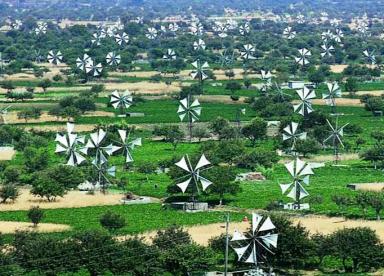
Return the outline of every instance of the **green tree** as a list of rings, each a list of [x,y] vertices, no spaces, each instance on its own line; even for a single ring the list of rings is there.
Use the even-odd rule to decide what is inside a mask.
[[[302,157],[306,157],[310,154],[315,154],[319,152],[321,148],[320,144],[314,139],[310,138],[307,139],[303,140],[297,140],[295,146],[295,151],[296,151],[304,156]]]
[[[110,211],[105,212],[100,218],[100,223],[102,227],[106,229],[110,232],[114,232],[126,226],[126,223],[125,218],[118,214],[114,213]]]
[[[345,87],[346,91],[348,91],[351,95],[355,95],[358,90],[358,82],[356,78],[349,78],[346,80]]]
[[[368,198],[368,202],[369,206],[373,208],[375,211],[377,220],[380,220],[380,214],[383,209],[384,209],[384,192],[370,192]]]
[[[219,205],[221,206],[223,202],[224,197],[226,194],[235,195],[241,191],[240,182],[235,181],[236,177],[236,173],[233,168],[228,167],[224,167],[218,166],[210,169],[207,173],[208,177],[213,183],[209,188],[209,192],[219,195]]]
[[[255,146],[256,142],[261,139],[265,138],[267,133],[267,123],[264,119],[256,117],[248,124],[244,126],[241,130],[242,134],[251,141],[252,146]]]
[[[44,212],[37,206],[33,206],[35,207],[31,207],[27,213],[27,216],[29,220],[33,223],[34,227],[38,227],[37,226],[43,218],[44,216]]]
[[[15,201],[19,195],[19,192],[17,187],[13,184],[4,184],[6,185],[1,185],[0,190],[0,195],[1,203],[3,203],[7,202],[7,200]]]
[[[152,244],[156,247],[162,250],[168,250],[173,248],[178,245],[186,244],[190,244],[192,243],[192,239],[189,233],[182,228],[182,227],[175,225],[174,225],[162,230],[158,230],[155,237],[152,240]]]
[[[59,184],[51,177],[49,175],[47,172],[42,172],[37,175],[35,179],[33,180],[32,185],[31,193],[36,196],[38,196],[42,198],[46,198],[49,202],[53,201],[58,197],[63,197],[66,193],[67,191],[63,185]]]

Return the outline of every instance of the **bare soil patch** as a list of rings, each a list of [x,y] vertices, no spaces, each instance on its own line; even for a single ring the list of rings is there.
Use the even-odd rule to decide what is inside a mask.
[[[63,224],[41,223],[36,227],[33,227],[32,223],[24,222],[2,221],[0,221],[0,232],[4,234],[11,234],[21,230],[24,231],[35,231],[44,233],[49,232],[58,232],[70,230],[70,226],[68,225]]]
[[[103,194],[96,191],[94,195],[87,194],[86,192],[76,191],[69,191],[65,196],[61,198],[57,198],[56,201],[50,202],[34,196],[30,194],[30,190],[25,188],[20,190],[20,195],[14,203],[0,204],[0,211],[27,210],[34,206],[38,206],[43,209],[70,208],[74,208],[91,206],[114,205],[121,204],[120,201],[124,195],[112,193]]]
[[[384,183],[361,183],[357,184],[351,184],[354,186],[355,190],[362,191],[373,191],[377,192],[382,191],[384,190]]]
[[[335,99],[336,105],[339,106],[353,106],[360,107],[364,106],[360,101],[359,99],[343,98],[337,98],[339,99]],[[326,105],[326,104],[325,100],[321,99],[315,99],[311,102],[316,105]]]
[[[147,81],[141,81],[143,82],[129,83],[105,83],[105,86],[106,90],[128,90],[137,94],[166,94],[178,92],[181,90],[181,84],[176,82],[175,82],[170,85],[168,85],[162,82],[158,83],[151,82]]]
[[[13,148],[14,147],[0,147],[0,161],[6,161],[13,160],[11,159],[15,156],[16,152]]]

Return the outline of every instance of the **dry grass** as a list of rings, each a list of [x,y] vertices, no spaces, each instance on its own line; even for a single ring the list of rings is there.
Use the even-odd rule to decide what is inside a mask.
[[[0,222],[0,232],[4,234],[11,234],[21,230],[24,231],[29,231],[31,230],[39,232],[58,232],[70,230],[70,226],[68,225],[63,224],[41,223],[36,227],[33,227],[32,223],[24,222],[23,222],[1,221]]]
[[[175,82],[170,85],[168,85],[162,82],[158,83],[155,83],[147,81],[141,81],[143,82],[129,83],[105,83],[105,86],[106,90],[128,90],[137,94],[166,94],[178,92],[181,90],[181,84]]]
[[[104,194],[97,192],[93,195],[87,194],[86,192],[76,191],[69,191],[65,196],[61,198],[57,198],[57,201],[49,202],[38,197],[33,196],[30,192],[30,190],[25,188],[20,190],[20,195],[14,203],[1,204],[0,209],[2,211],[27,210],[34,206],[38,206],[43,209],[70,208],[74,208],[92,206],[115,205],[120,204],[120,199],[123,197],[122,194]]]
[[[359,184],[354,184],[355,188],[355,190],[364,191],[371,191],[380,192],[384,190],[384,183],[361,183]]]
[[[359,99],[341,98],[339,98],[335,100],[336,102],[336,106],[351,106],[360,107],[364,106],[360,101]],[[325,100],[321,99],[314,99],[312,102],[313,104],[318,105],[326,105],[326,104]]]

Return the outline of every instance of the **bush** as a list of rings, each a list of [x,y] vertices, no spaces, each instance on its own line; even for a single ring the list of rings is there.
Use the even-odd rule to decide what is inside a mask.
[[[100,223],[102,227],[106,229],[110,232],[113,232],[124,227],[126,224],[125,218],[118,214],[116,214],[110,211],[108,211],[102,215],[100,219]]]
[[[152,241],[153,245],[159,248],[160,249],[165,250],[170,249],[178,245],[186,244],[190,244],[192,241],[190,234],[181,227],[179,226],[174,225],[164,230],[159,230],[156,235],[153,239]]]
[[[43,210],[40,209],[39,206],[35,206],[30,208],[27,214],[27,216],[29,219],[34,225],[34,227],[38,227],[36,226],[40,223],[44,216],[44,214]]]
[[[237,165],[241,168],[245,168],[253,170],[259,166],[265,167],[269,168],[273,166],[279,159],[278,155],[275,152],[262,150],[255,150],[247,154],[243,155],[240,156],[237,161]]]
[[[2,185],[0,189],[0,193],[1,203],[4,203],[9,199],[13,201],[19,196],[19,192],[16,186],[11,184],[5,184],[7,185]]]

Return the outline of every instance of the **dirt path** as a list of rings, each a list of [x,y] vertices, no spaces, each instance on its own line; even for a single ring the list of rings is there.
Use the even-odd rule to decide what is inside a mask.
[[[112,193],[103,194],[97,191],[94,195],[90,195],[85,192],[77,191],[69,191],[64,197],[60,198],[53,202],[49,202],[41,199],[30,194],[29,189],[20,189],[20,195],[14,203],[0,204],[0,210],[3,211],[26,210],[30,209],[33,206],[38,206],[43,209],[70,208],[74,208],[91,206],[114,205],[121,204],[120,200],[123,196],[122,194]]]
[[[71,228],[69,225],[61,224],[44,223],[40,223],[37,227],[33,227],[32,223],[24,222],[2,221],[0,221],[0,232],[3,234],[11,234],[21,230],[24,231],[31,230],[39,232],[58,232],[70,230]]]

